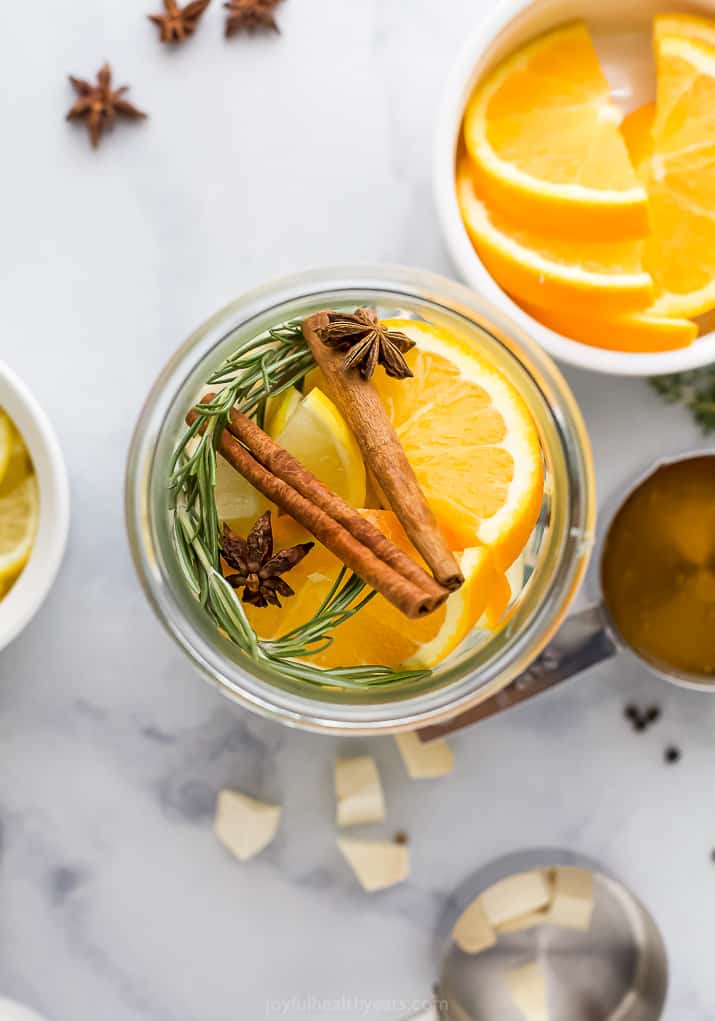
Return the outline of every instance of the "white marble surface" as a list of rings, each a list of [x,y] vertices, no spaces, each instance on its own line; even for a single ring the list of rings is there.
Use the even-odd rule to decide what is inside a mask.
[[[236,711],[199,680],[147,610],[130,562],[122,522],[122,474],[130,430],[149,382],[174,348],[203,318],[247,287],[280,273],[333,262],[392,260],[449,271],[430,202],[430,140],[438,94],[462,40],[480,14],[473,0],[286,0],[280,13],[282,37],[223,43],[218,0],[194,40],[178,53],[160,49],[145,16],[148,0],[46,0],[13,5],[0,34],[3,142],[0,354],[32,384],[57,424],[71,472],[75,510],[69,551],[60,579],[37,621],[0,659],[0,994],[21,999],[56,1021],[225,1021],[263,1017],[273,1001],[288,1001],[285,1016],[311,1019],[368,1017],[353,999],[415,1000],[427,996],[438,967],[431,950],[431,930],[448,891],[495,854],[536,845],[563,845],[595,856],[628,881],[652,908],[667,937],[673,969],[667,1021],[706,1021],[715,1017],[711,948],[715,939],[715,803],[713,799],[715,700],[671,688],[623,660],[455,739],[458,769],[448,781],[409,783],[390,739],[351,744],[374,752],[385,774],[390,831],[409,830],[413,851],[413,877],[400,889],[370,897],[360,893],[335,849],[330,781],[336,742],[289,731]],[[615,381],[568,373],[592,431],[602,494],[607,494],[657,454],[702,442],[682,411],[664,408],[640,381]],[[64,74],[92,75],[106,57],[152,120],[118,130],[97,154],[62,117],[72,98]],[[262,858],[244,867],[229,859],[210,832],[214,795],[226,783],[286,805],[280,837]],[[665,718],[645,735],[634,736],[621,717],[629,698],[662,703]],[[683,747],[683,762],[668,769],[661,756],[669,740]],[[371,1015],[400,1018],[398,1006]]]

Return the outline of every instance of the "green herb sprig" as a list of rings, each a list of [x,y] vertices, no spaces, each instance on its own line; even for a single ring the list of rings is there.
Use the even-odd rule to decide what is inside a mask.
[[[715,364],[706,367],[680,373],[656,377],[650,380],[650,384],[666,402],[683,404],[691,413],[705,434],[715,431]]]
[[[293,679],[311,683],[359,689],[428,677],[429,670],[397,671],[383,665],[324,669],[299,660],[322,652],[332,644],[332,632],[366,605],[375,595],[358,576],[343,567],[320,607],[310,620],[275,640],[261,640],[254,630],[237,595],[220,572],[220,523],[215,505],[216,449],[232,406],[264,424],[268,401],[300,382],[316,363],[302,335],[301,321],[295,320],[241,343],[207,381],[207,387],[218,390],[211,402],[194,405],[197,419],[184,430],[176,446],[171,463],[168,485],[176,550],[187,585],[221,632],[256,662],[271,666]]]

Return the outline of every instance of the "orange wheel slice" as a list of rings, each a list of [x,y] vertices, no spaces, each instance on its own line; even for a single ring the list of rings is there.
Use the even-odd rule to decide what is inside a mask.
[[[466,109],[464,135],[481,195],[519,223],[567,236],[620,240],[645,237],[648,229],[646,192],[636,177],[618,128],[619,115],[609,99],[610,87],[603,74],[587,27],[579,21],[543,35],[515,52],[491,72],[477,87]]]
[[[414,378],[395,381],[382,372],[372,378],[427,499],[453,549],[465,549],[482,543],[493,549],[500,568],[507,569],[528,542],[541,508],[544,476],[540,442],[532,416],[519,393],[504,375],[479,356],[472,340],[415,320],[388,320],[388,327],[405,332],[417,345],[406,356]]]
[[[648,166],[647,180],[651,234],[645,245],[644,263],[654,278],[657,293],[652,310],[657,314],[684,317],[701,315],[715,307],[715,47],[698,39],[660,33],[656,49],[658,76],[657,107],[653,130],[653,154]]]
[[[639,353],[667,351],[689,346],[697,336],[698,328],[691,320],[655,315],[650,310],[608,319],[556,309],[542,309],[521,303],[524,310],[542,324],[562,335],[588,345],[610,350]]]
[[[492,630],[503,616],[511,596],[511,590],[503,572],[497,568],[491,551],[483,546],[456,554],[466,581],[435,613],[418,620],[409,620],[379,594],[353,617],[334,629],[332,646],[308,660],[324,668],[378,664],[390,666],[431,667],[445,659],[476,626]],[[262,638],[277,637],[306,622],[313,616],[328,592],[341,567],[340,561],[318,544],[287,577],[296,594],[284,601],[283,608],[245,606],[249,620]],[[364,514],[394,542],[419,562],[419,558],[394,513],[384,510],[363,510]],[[308,540],[311,536],[290,519],[283,516],[277,519],[274,534],[276,548]]]
[[[654,101],[643,105],[632,111],[624,117],[620,127],[631,161],[638,172],[643,166],[649,162],[653,151],[653,126],[657,109]]]
[[[557,306],[572,309],[590,309],[602,313],[612,314],[646,308],[652,299],[652,279],[642,266],[643,241],[587,242],[554,238],[528,228],[518,227],[510,220],[485,205],[476,194],[468,162],[465,158],[459,165],[457,173],[457,191],[461,213],[468,233],[485,267],[502,288],[522,301],[544,307]]]
[[[665,14],[657,15],[654,19],[654,38],[657,51],[662,39],[667,36],[678,36],[689,39],[702,41],[715,47],[715,20],[696,15],[679,13],[680,14]]]

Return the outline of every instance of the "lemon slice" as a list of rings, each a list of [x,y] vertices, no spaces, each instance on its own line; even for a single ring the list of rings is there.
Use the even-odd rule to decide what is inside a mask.
[[[244,535],[259,516],[273,505],[219,455],[216,459],[216,483],[214,493],[216,507],[219,518],[230,526],[233,531]]]
[[[25,566],[30,555],[37,531],[38,517],[38,492],[34,476],[24,480],[0,498],[0,582],[11,578]]]
[[[267,399],[263,427],[268,432],[274,425],[278,420],[280,429],[282,429],[301,398],[301,393],[295,387],[291,387],[277,396],[270,395]],[[281,418],[275,418],[280,414]]]
[[[28,451],[22,438],[14,426],[11,426],[11,439],[10,450],[4,473],[0,472],[0,496],[4,495],[33,473],[32,462]],[[0,433],[3,428],[0,424]]]
[[[0,484],[3,481],[10,461],[11,454],[13,447],[13,430],[9,417],[0,409]]]
[[[366,491],[366,477],[364,465],[356,441],[339,411],[328,397],[319,388],[315,388],[299,402],[281,429],[270,428],[271,435],[319,479],[354,507],[364,506]],[[275,414],[276,424],[280,426],[279,415],[280,407]]]
[[[301,402],[301,393],[293,387],[276,398],[269,398],[269,405],[267,409],[265,428],[274,436],[279,435],[284,429],[293,413]],[[271,408],[270,400],[275,402]]]
[[[271,508],[272,504],[239,473],[233,468],[220,455],[216,457],[216,476],[214,494],[214,499],[217,513],[220,520],[228,524],[231,529],[241,535],[246,535],[257,518],[266,510]],[[187,453],[194,454],[199,442],[198,437],[193,437],[187,446]]]

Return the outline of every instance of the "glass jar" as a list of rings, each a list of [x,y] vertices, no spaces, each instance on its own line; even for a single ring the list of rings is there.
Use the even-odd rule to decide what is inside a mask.
[[[498,693],[530,665],[559,627],[581,582],[592,547],[595,521],[595,490],[590,447],[585,427],[569,388],[549,357],[497,310],[467,288],[426,271],[402,267],[321,269],[280,280],[246,294],[212,317],[179,348],[155,382],[139,418],[129,454],[126,484],[126,517],[132,554],[147,597],[163,624],[205,677],[236,702],[289,725],[331,733],[387,733],[441,723]],[[166,484],[171,456],[187,411],[211,373],[240,342],[282,322],[328,307],[351,307],[373,305],[382,316],[418,318],[472,337],[477,350],[511,380],[530,408],[540,436],[545,468],[545,495],[540,517],[525,554],[523,579],[504,626],[496,632],[477,631],[428,676],[355,691],[295,680],[256,662],[219,632],[186,586],[173,543]]]

